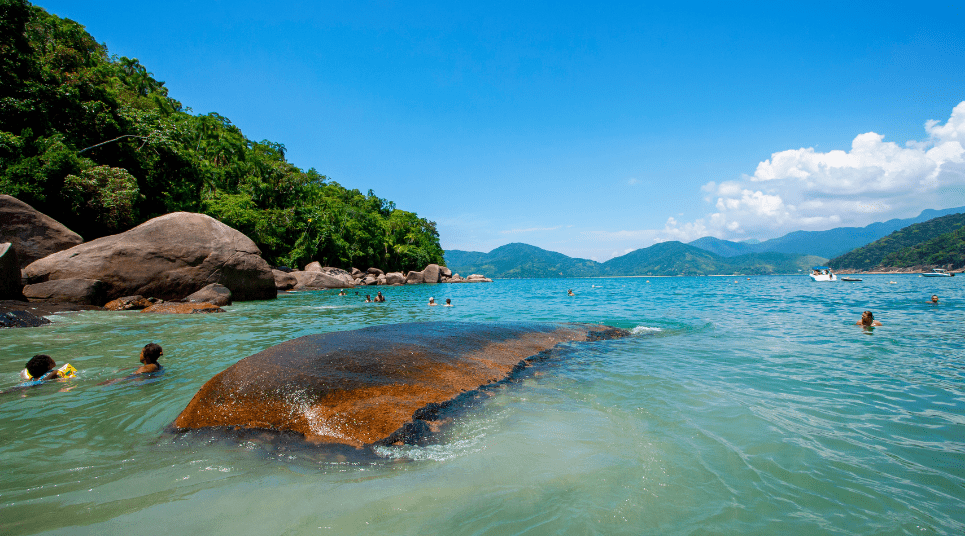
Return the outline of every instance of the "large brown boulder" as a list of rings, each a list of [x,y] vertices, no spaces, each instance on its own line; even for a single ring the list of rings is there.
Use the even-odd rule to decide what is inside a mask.
[[[0,195],[0,242],[11,242],[16,251],[20,264],[19,268],[23,268],[32,262],[52,254],[75,246],[84,242],[81,237],[60,223],[23,202],[9,195]]]
[[[225,312],[223,309],[213,304],[204,302],[197,303],[193,302],[188,303],[174,302],[162,302],[154,304],[147,308],[141,310],[141,313],[183,314],[192,314],[215,313]]]
[[[10,242],[0,243],[0,300],[19,299],[23,298],[22,291],[21,270],[16,251]]]
[[[419,284],[423,283],[423,276],[422,272],[418,271],[411,271],[406,274],[405,279],[405,284]]]
[[[313,261],[304,267],[304,271],[314,271],[318,272],[322,271],[322,267],[320,263],[317,261]]]
[[[274,269],[272,271],[275,282],[276,290],[283,291],[289,290],[297,285],[298,281],[292,274],[292,272],[286,272]]]
[[[423,283],[439,283],[441,275],[439,265],[435,264],[430,264],[422,271],[423,279]]]
[[[126,232],[97,239],[51,255],[30,264],[23,271],[29,283],[77,278],[96,279],[104,282],[107,300],[138,294],[167,300],[180,299],[212,283],[219,283],[231,290],[234,300],[239,301],[275,298],[277,294],[270,266],[261,258],[259,249],[247,236],[207,215],[182,212],[176,212],[152,219]]]
[[[339,276],[319,271],[293,271],[290,275],[295,276],[297,283],[292,290],[313,290],[339,288],[351,288],[355,285],[347,282]]]
[[[184,298],[184,302],[190,302],[199,303],[206,302],[218,306],[226,306],[232,304],[232,295],[230,290],[226,287],[216,283],[212,283]]]
[[[564,342],[626,336],[628,332],[603,326],[542,324],[414,323],[376,326],[353,331],[308,335],[277,345],[242,360],[205,383],[173,423],[176,430],[216,427],[269,430],[299,433],[312,442],[345,444],[357,447],[376,443],[419,442],[434,409],[447,405],[464,393],[503,379],[526,365],[524,360]]]
[[[405,282],[405,278],[401,272],[390,272],[385,274],[385,285],[403,285]]]
[[[59,279],[28,285],[23,288],[23,294],[30,302],[54,302],[71,303],[85,305],[102,305],[108,301],[105,297],[105,286],[100,280],[77,278]]]

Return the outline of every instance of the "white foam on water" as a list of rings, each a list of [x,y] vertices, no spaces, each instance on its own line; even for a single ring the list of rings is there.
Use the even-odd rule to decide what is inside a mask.
[[[645,326],[638,326],[631,329],[631,334],[638,334],[658,332],[662,332],[663,330],[662,328]]]

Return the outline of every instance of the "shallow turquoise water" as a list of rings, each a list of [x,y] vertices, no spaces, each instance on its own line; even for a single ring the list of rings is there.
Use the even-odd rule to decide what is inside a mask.
[[[91,312],[57,315],[48,328],[0,330],[0,390],[13,387],[26,358],[41,351],[79,368],[78,379],[0,396],[0,534],[200,533],[231,534],[965,534],[965,341],[961,324],[965,310],[965,276],[939,280],[908,276],[865,276],[862,283],[815,283],[800,277],[652,278],[498,281],[492,284],[391,287],[386,304],[366,304],[330,291],[287,295],[273,302],[240,304],[221,315],[172,316]],[[630,339],[568,345],[560,356],[517,384],[505,387],[460,419],[437,446],[382,449],[380,461],[359,461],[251,441],[176,441],[163,431],[207,379],[245,356],[296,336],[382,324],[425,320],[599,322],[635,330]],[[99,386],[137,364],[138,349],[151,340],[164,345],[166,373],[157,380]],[[884,325],[869,332],[851,325],[869,308]],[[456,307],[425,307],[429,296],[452,299]],[[924,303],[933,292],[942,298],[938,305]]]

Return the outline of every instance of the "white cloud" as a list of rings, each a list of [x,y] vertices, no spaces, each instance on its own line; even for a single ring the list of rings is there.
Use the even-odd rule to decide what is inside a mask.
[[[628,185],[635,185],[639,184],[640,181],[637,179],[635,178],[631,178],[627,180]]]
[[[701,189],[705,199],[715,207],[715,212],[693,222],[682,224],[671,218],[664,229],[655,233],[661,239],[691,240],[708,235],[726,238],[738,238],[743,235],[777,236],[798,229],[822,229],[845,225],[863,225],[893,217],[910,217],[925,208],[943,208],[965,203],[965,101],[954,108],[947,122],[929,121],[924,124],[926,138],[901,146],[874,132],[859,134],[853,140],[850,151],[834,150],[822,153],[809,148],[780,151],[757,165],[753,175],[744,175],[738,180],[706,183]]]

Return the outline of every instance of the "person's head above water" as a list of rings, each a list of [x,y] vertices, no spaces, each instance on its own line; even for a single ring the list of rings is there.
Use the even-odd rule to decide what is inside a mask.
[[[428,303],[428,305],[436,305],[436,304],[433,297],[430,297]]]
[[[25,367],[32,378],[39,378],[51,370],[56,369],[56,363],[49,355],[43,354],[39,354],[34,356],[26,363]]]
[[[939,300],[937,295],[932,295],[931,298],[931,302],[934,303],[938,303]]]
[[[856,322],[856,325],[869,326],[882,326],[881,322],[875,320],[872,311],[864,311],[860,321]]]
[[[158,358],[163,355],[163,351],[160,345],[154,343],[150,343],[145,345],[141,352],[140,362],[144,364],[158,364]]]

